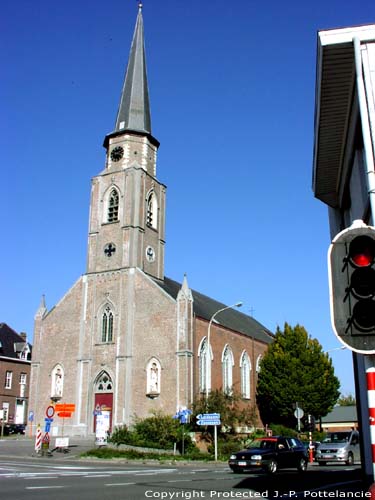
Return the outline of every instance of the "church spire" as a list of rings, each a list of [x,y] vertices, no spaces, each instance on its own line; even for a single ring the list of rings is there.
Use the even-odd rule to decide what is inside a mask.
[[[144,43],[144,32],[142,10],[142,4],[140,1],[137,19],[130,52],[126,74],[122,91],[115,127],[115,132],[119,132],[123,130],[130,130],[147,134],[151,134],[151,118],[147,78],[146,61]]]

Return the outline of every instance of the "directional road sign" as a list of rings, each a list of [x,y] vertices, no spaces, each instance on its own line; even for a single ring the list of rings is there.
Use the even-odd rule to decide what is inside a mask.
[[[210,413],[205,414],[201,414],[197,415],[197,424],[200,425],[221,425],[220,418],[220,413]]]

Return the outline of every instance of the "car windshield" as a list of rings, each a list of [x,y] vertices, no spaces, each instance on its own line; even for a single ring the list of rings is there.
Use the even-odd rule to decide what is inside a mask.
[[[276,448],[277,440],[275,439],[267,438],[269,439],[266,438],[262,439],[256,439],[250,443],[249,448],[253,448],[268,449],[273,450]]]
[[[334,432],[336,433],[331,433],[327,435],[328,436],[324,438],[323,443],[345,443],[349,441],[350,436],[350,432]]]

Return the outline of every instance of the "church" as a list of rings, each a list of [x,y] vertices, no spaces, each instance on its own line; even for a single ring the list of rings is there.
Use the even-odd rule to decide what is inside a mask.
[[[208,395],[211,389],[220,389],[227,393],[234,391],[241,395],[243,409],[254,407],[257,375],[261,358],[273,340],[273,334],[255,319],[240,312],[238,304],[227,306],[190,288],[186,274],[179,283],[164,276],[166,186],[157,178],[157,156],[159,141],[152,135],[144,40],[142,8],[140,3],[114,130],[104,138],[106,156],[104,169],[92,179],[86,271],[51,310],[47,310],[43,297],[35,316],[34,339],[31,368],[30,410],[35,415],[32,425],[42,424],[51,401],[75,405],[70,418],[54,418],[53,428],[55,435],[61,435],[62,425],[66,435],[87,436],[95,432],[97,413],[107,413],[109,430],[121,425],[131,425],[135,418],[145,418],[155,411],[173,415],[181,409],[191,408],[193,400],[200,395]]]

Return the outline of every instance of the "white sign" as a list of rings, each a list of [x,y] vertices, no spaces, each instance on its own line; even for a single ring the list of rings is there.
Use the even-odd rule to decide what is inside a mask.
[[[56,448],[68,448],[69,446],[69,437],[59,437],[61,438],[56,438],[55,445]]]
[[[107,444],[107,440],[108,434],[110,427],[110,411],[103,410],[101,413],[96,416],[96,425],[95,438],[96,436],[95,443],[98,445],[103,445]]]
[[[298,406],[294,412],[294,414],[295,418],[299,419],[303,418],[304,414],[304,411],[300,408]]]

